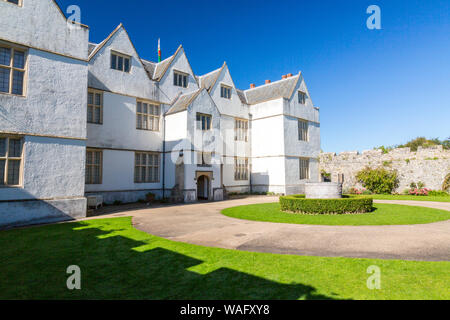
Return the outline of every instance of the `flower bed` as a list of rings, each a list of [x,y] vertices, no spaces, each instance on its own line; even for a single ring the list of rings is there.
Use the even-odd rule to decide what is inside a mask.
[[[357,197],[359,198],[346,197],[339,199],[306,199],[304,195],[294,195],[290,196],[283,196],[279,198],[280,206],[282,211],[306,214],[339,214],[362,213],[371,212],[373,208],[373,199],[370,197]]]

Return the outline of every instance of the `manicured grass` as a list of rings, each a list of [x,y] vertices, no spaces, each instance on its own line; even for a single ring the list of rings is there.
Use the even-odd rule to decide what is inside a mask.
[[[281,211],[279,203],[269,203],[265,204],[258,204],[234,207],[225,209],[221,212],[225,215],[230,217],[248,220],[283,223],[325,225],[393,225],[416,224],[422,224],[446,220],[450,220],[450,212],[448,211],[412,206],[384,204],[374,204],[375,211],[369,213],[355,214],[326,214],[314,215],[289,213]]]
[[[421,196],[401,195],[368,195],[371,197],[376,200],[404,200],[423,201],[427,201],[446,202],[450,202],[450,196]],[[352,197],[357,197],[359,196],[352,195]]]
[[[256,253],[204,247],[174,242],[156,237],[132,228],[130,218],[120,218],[95,220],[0,232],[0,299],[450,299],[450,277],[449,272],[450,262],[424,262],[387,260],[309,257]],[[78,265],[81,269],[81,290],[70,291],[66,287],[66,268],[70,265]],[[366,285],[368,277],[367,268],[376,264],[381,270],[381,290],[369,290]]]

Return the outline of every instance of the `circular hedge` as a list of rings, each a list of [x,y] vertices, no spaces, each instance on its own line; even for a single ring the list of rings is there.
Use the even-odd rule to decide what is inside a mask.
[[[370,197],[363,197],[353,198],[347,197],[336,199],[306,199],[304,195],[292,195],[290,196],[281,196],[279,202],[282,211],[307,214],[336,214],[359,213],[371,212],[373,209],[373,199]]]

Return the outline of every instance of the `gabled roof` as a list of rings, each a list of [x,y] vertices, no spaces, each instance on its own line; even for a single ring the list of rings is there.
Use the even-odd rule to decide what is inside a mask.
[[[222,71],[225,68],[226,64],[225,61],[221,68],[215,70],[204,75],[196,77],[198,78],[199,84],[201,88],[204,88],[210,92],[214,86],[218,79]]]
[[[123,25],[121,22],[110,35],[99,44],[93,50],[89,55],[88,60],[90,61],[105,45],[123,26]],[[131,40],[130,41],[131,43]]]
[[[156,68],[157,63],[150,61],[142,59],[141,60],[141,61],[143,64],[146,71],[150,78],[151,79],[153,80],[153,75]]]
[[[166,115],[168,115],[176,113],[187,110],[189,106],[195,99],[200,93],[203,89],[198,89],[196,91],[181,95],[176,99],[172,105],[172,106],[166,113]]]
[[[248,104],[246,99],[244,91],[239,89],[236,89],[237,94],[239,97],[242,103],[247,104]]]
[[[181,44],[173,55],[158,63],[156,63],[155,70],[154,69],[153,79],[157,81],[160,81],[165,74],[169,67],[171,65],[179,51],[183,48]]]
[[[298,75],[294,76],[264,85],[256,88],[245,90],[244,92],[247,103],[251,105],[279,98],[283,98],[290,99],[292,96],[299,80],[301,76],[301,71]]]

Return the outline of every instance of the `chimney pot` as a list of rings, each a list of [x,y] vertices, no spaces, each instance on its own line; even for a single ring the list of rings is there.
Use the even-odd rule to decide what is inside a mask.
[[[287,75],[288,78],[293,76],[292,73],[290,73],[288,74]]]
[[[282,79],[286,79],[287,77],[287,75],[282,75]]]
[[[271,82],[271,80],[265,80],[265,84],[270,84]]]
[[[252,89],[255,88],[255,84],[251,83],[253,84],[250,84],[250,88]]]

